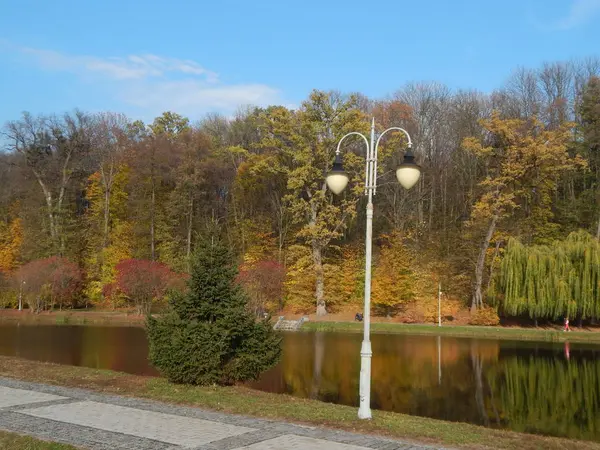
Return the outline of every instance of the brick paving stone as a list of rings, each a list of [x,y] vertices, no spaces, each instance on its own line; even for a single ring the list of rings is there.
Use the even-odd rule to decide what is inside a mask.
[[[8,387],[0,386],[0,408],[9,407],[26,404],[31,404],[39,402],[46,402],[56,400],[62,400],[66,398],[64,397],[27,390],[16,389]]]
[[[249,428],[192,418],[178,416],[95,402],[84,401],[73,403],[49,406],[18,411],[22,414],[63,422],[100,429],[117,433],[122,433],[190,448],[229,437],[249,432],[254,430]]]
[[[367,449],[396,450],[431,450],[435,448],[403,441],[330,429],[317,426],[309,426],[205,410],[201,408],[168,404],[150,400],[98,393],[93,391],[34,383],[0,377],[0,401],[4,400],[7,406],[0,408],[0,429],[19,432],[43,439],[69,443],[78,447],[96,450],[129,449],[168,450],[191,448],[198,450],[286,450],[290,449],[323,450],[363,450]]]
[[[235,450],[368,450],[367,447],[358,446],[333,442],[321,439],[317,439],[303,436],[289,435],[283,435],[273,439],[267,440],[244,447],[240,447]]]

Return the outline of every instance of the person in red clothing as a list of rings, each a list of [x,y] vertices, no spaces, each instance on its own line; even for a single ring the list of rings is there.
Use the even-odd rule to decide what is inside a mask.
[[[569,331],[569,332],[571,331],[569,325],[569,319],[567,316],[565,319],[565,324],[563,332],[564,331]]]

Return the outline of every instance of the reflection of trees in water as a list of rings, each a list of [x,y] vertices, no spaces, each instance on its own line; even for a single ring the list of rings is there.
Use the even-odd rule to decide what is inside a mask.
[[[379,409],[478,423],[483,423],[475,403],[473,371],[470,358],[471,352],[476,350],[478,361],[495,361],[499,352],[498,342],[485,340],[472,350],[469,340],[431,337],[405,337],[377,335],[373,338],[374,356],[372,370],[372,407]],[[280,371],[286,387],[285,392],[293,395],[352,405],[358,405],[358,385],[360,366],[360,335],[349,336],[338,333],[316,333],[286,336]]]
[[[600,361],[584,358],[572,358],[568,361],[558,358],[555,353],[554,357],[548,358],[537,356],[512,356],[504,359],[499,366],[491,369],[486,374],[498,398],[504,421],[508,427],[514,430],[585,439],[599,439],[600,433]]]
[[[284,380],[287,393],[297,396],[306,397],[344,404],[355,405],[358,399],[358,386],[359,354],[356,349],[360,347],[359,335],[344,336],[338,333],[299,333],[286,335],[284,342],[283,355],[280,365],[281,375]]]
[[[493,389],[486,385],[483,375],[483,369],[484,359],[479,351],[480,341],[473,340],[471,343],[471,348],[470,355],[473,372],[474,382],[474,395],[478,413],[482,422],[486,426],[490,426],[490,416],[487,409],[486,401],[486,397],[494,416],[496,425],[500,425],[500,417],[496,405]]]
[[[321,384],[321,379],[323,360],[325,348],[324,336],[322,332],[316,332],[314,339],[314,364],[312,381],[311,398],[315,399],[319,399],[319,391]]]
[[[571,437],[598,439],[600,435],[600,390],[600,362],[593,351],[586,353],[579,348],[570,349],[570,362],[550,344],[520,343],[447,338],[375,335],[373,339],[372,408],[456,421]],[[263,389],[344,404],[357,406],[361,336],[336,333],[301,333],[286,335],[282,363],[277,369],[282,384],[272,383],[272,375],[260,382],[269,383]]]

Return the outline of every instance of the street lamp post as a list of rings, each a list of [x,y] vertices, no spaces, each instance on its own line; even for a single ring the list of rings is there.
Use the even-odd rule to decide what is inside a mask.
[[[348,184],[349,178],[343,168],[340,150],[342,142],[348,137],[355,135],[360,136],[364,141],[367,147],[365,178],[365,194],[368,199],[366,211],[366,245],[364,307],[364,335],[361,350],[361,365],[359,390],[360,404],[358,414],[359,419],[370,419],[372,415],[370,405],[371,364],[372,352],[370,338],[370,311],[371,287],[372,237],[373,207],[372,198],[376,194],[377,180],[377,164],[378,146],[383,136],[390,131],[402,131],[408,139],[408,149],[405,154],[402,164],[396,169],[396,175],[399,182],[406,190],[412,188],[420,178],[421,169],[415,162],[411,149],[412,143],[410,136],[406,130],[398,127],[392,127],[384,130],[375,141],[375,122],[373,118],[371,127],[370,142],[363,134],[356,132],[349,133],[342,137],[338,143],[335,159],[332,170],[327,176],[326,181],[329,188],[336,195],[341,193]]]

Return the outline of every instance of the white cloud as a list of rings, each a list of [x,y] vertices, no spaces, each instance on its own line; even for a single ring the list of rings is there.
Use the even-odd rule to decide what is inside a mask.
[[[206,77],[207,81],[218,82],[218,77],[216,73],[207,70],[192,60],[183,60],[172,58],[165,58],[151,54],[139,55],[131,55],[124,58],[120,57],[98,58],[100,57],[68,55],[53,51],[22,47],[21,52],[31,56],[47,69],[67,71],[78,74],[89,73],[97,73],[116,80],[137,79],[166,76],[170,73],[179,73]]]
[[[568,14],[556,24],[556,28],[564,30],[572,29],[584,24],[590,20],[600,12],[600,0],[573,0]]]
[[[137,83],[121,93],[120,96],[124,102],[140,108],[159,111],[171,110],[188,115],[195,115],[199,112],[210,111],[233,112],[241,105],[254,105],[261,106],[280,102],[278,90],[263,84],[242,84],[232,85],[212,84],[194,80],[183,80],[181,81],[168,81],[156,83]]]
[[[281,104],[280,91],[270,86],[258,83],[238,84],[229,84],[221,80],[218,74],[206,69],[195,61],[164,57],[151,54],[131,55],[124,57],[106,57],[71,55],[55,51],[25,47],[10,46],[11,50],[25,56],[37,65],[46,70],[70,73],[105,90],[118,101],[130,106],[143,109],[145,114],[159,114],[164,111],[169,110],[192,116],[197,116],[205,112],[214,111],[229,113],[241,105],[251,105],[262,106],[275,103]],[[85,108],[84,104],[78,106]]]

